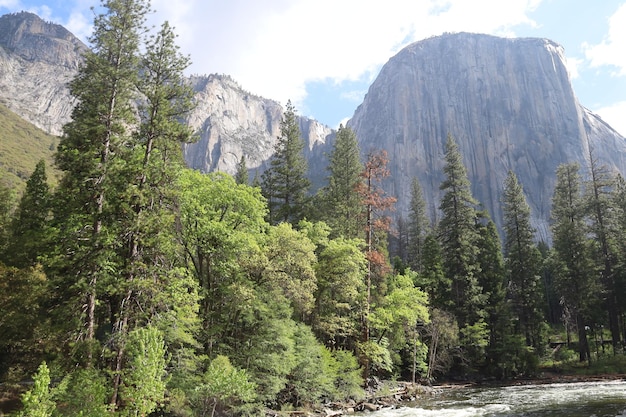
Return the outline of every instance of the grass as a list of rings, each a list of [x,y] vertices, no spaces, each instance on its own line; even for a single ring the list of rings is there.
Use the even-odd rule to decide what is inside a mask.
[[[53,185],[56,181],[56,172],[52,169],[53,155],[59,140],[56,136],[50,135],[21,118],[6,107],[4,104],[0,103],[0,180],[20,194],[24,188],[26,182],[38,162],[42,159],[46,161],[47,175]]]

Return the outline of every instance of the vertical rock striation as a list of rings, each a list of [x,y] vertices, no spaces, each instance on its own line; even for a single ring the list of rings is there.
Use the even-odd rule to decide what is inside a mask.
[[[252,175],[264,171],[273,153],[280,131],[283,109],[278,102],[253,95],[245,91],[230,77],[221,75],[191,76],[191,81],[196,93],[195,97],[197,105],[189,117],[189,123],[198,133],[198,142],[184,146],[185,159],[190,167],[206,172],[221,171],[234,174],[242,154]],[[323,178],[317,178],[324,165],[322,151],[332,134],[332,130],[316,121],[303,117],[299,117],[300,128],[305,144],[305,156],[309,162],[312,180],[317,186]]]
[[[528,38],[508,39],[485,35],[460,33],[440,36],[415,43],[403,49],[384,66],[348,125],[356,131],[363,151],[382,148],[389,152],[391,173],[387,191],[398,198],[398,211],[406,216],[412,177],[418,177],[432,218],[437,219],[440,197],[439,186],[444,178],[442,173],[444,146],[448,132],[455,138],[464,157],[474,195],[490,213],[497,224],[501,225],[501,199],[503,183],[508,171],[513,169],[523,186],[532,211],[532,220],[540,239],[549,240],[549,219],[557,165],[577,161],[586,170],[589,145],[593,147],[600,160],[614,169],[625,172],[626,140],[600,119],[579,104],[569,80],[562,47],[549,40]]]
[[[75,75],[82,60],[82,54],[88,49],[85,45],[62,26],[46,22],[32,13],[22,12],[0,16],[0,100],[11,110],[33,124],[49,133],[60,135],[62,125],[68,122],[74,105],[66,85]]]

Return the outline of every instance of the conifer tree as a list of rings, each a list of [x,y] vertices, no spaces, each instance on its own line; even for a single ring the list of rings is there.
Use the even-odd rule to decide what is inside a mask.
[[[270,222],[274,224],[281,222],[289,222],[295,225],[303,218],[310,182],[306,176],[308,168],[307,162],[303,155],[304,145],[294,107],[289,100],[286,106],[280,126],[281,133],[275,146],[275,152],[270,163],[270,168],[263,174],[262,183],[262,188],[265,196],[268,200],[270,211]]]
[[[617,209],[612,198],[615,180],[606,167],[600,164],[595,155],[591,146],[589,152],[589,171],[590,177],[586,184],[585,191],[586,209],[588,214],[590,231],[593,238],[593,253],[597,263],[596,269],[601,279],[601,284],[603,288],[603,303],[607,314],[614,352],[621,349],[621,335],[619,323],[623,309],[618,301],[618,295],[619,291],[617,287],[616,268],[619,256],[618,242],[622,239],[618,229],[616,213]]]
[[[515,174],[510,170],[504,184],[503,201],[503,227],[505,236],[504,245],[508,278],[508,286],[513,305],[513,309],[519,320],[519,333],[523,335],[528,346],[540,347],[539,331],[542,320],[542,302],[544,298],[541,283],[541,255],[534,242],[534,231],[530,222],[530,209],[524,196],[522,187],[519,183]]]
[[[481,319],[483,314],[484,301],[478,279],[480,268],[477,260],[479,235],[476,226],[476,200],[471,196],[470,183],[458,147],[452,136],[447,135],[444,172],[446,178],[440,187],[444,194],[440,204],[442,215],[438,232],[444,258],[443,262],[445,274],[451,282],[451,298],[453,311],[461,328],[475,323]]]
[[[44,245],[45,230],[50,208],[50,195],[45,166],[45,161],[40,160],[29,178],[24,193],[21,198],[11,224],[11,240],[7,250],[8,264],[20,268],[35,265]]]
[[[334,146],[329,158],[329,164],[327,168],[329,172],[328,184],[324,190],[324,202],[323,219],[331,228],[333,235],[350,239],[362,237],[362,212],[363,208],[360,196],[357,191],[357,187],[361,180],[360,174],[363,170],[363,165],[360,160],[360,151],[355,133],[348,127],[340,125]]]
[[[585,215],[584,211],[578,163],[560,165],[557,170],[557,180],[552,203],[552,217],[554,222],[552,227],[554,247],[558,261],[558,268],[555,279],[557,288],[563,298],[565,305],[572,313],[575,319],[578,330],[579,344],[579,362],[591,361],[590,351],[585,328],[588,324],[590,307],[596,304],[595,299],[598,293],[598,287],[593,270],[593,263],[590,256],[590,246],[586,234]]]
[[[237,165],[237,170],[235,176],[235,180],[237,184],[241,184],[248,185],[249,183],[249,176],[248,169],[246,165],[245,155],[242,155],[238,164]]]
[[[119,248],[116,202],[120,200],[128,183],[117,179],[124,164],[118,162],[125,153],[125,149],[133,140],[129,127],[135,125],[133,103],[137,96],[140,38],[143,31],[148,4],[142,1],[126,0],[104,0],[102,4],[105,12],[95,17],[93,35],[89,38],[93,50],[85,54],[85,60],[76,77],[70,84],[70,91],[77,103],[72,113],[72,119],[65,127],[55,157],[57,166],[63,173],[56,195],[55,221],[59,232],[57,250],[58,256],[55,262],[56,276],[67,281],[57,286],[74,289],[73,306],[69,308],[67,322],[71,324],[77,311],[82,311],[75,329],[83,340],[90,342],[94,340],[97,325],[96,306],[102,291],[117,280],[115,250]],[[92,361],[92,349],[88,348],[84,361],[89,365]]]
[[[423,268],[424,244],[425,238],[430,231],[431,227],[430,221],[426,212],[426,205],[424,200],[421,186],[417,178],[413,178],[411,186],[411,199],[409,209],[408,232],[408,264],[415,272],[421,272]]]
[[[117,292],[121,295],[112,299],[113,308],[117,313],[114,324],[117,352],[114,393],[118,387],[124,353],[124,342],[129,326],[141,326],[154,321],[164,311],[170,310],[177,298],[166,300],[161,295],[168,287],[182,287],[175,280],[185,279],[175,270],[183,264],[179,248],[172,243],[176,241],[175,215],[177,195],[177,176],[183,165],[181,144],[192,141],[192,130],[180,121],[191,109],[193,92],[184,79],[183,72],[189,64],[189,59],[179,53],[172,28],[165,22],[158,33],[148,39],[145,52],[140,60],[141,76],[137,85],[142,98],[139,108],[139,127],[127,148],[129,153],[121,156],[127,161],[124,175],[117,178],[130,186],[128,191],[118,203],[120,207],[119,221],[122,234],[119,239],[124,243],[120,256],[125,282],[118,282]]]

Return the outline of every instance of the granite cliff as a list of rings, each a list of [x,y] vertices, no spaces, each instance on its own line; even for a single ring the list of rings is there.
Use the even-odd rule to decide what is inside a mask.
[[[384,66],[348,124],[356,131],[363,153],[382,148],[388,151],[392,176],[386,184],[388,192],[398,198],[397,213],[406,217],[412,178],[419,178],[432,218],[437,220],[445,138],[449,133],[455,137],[463,154],[475,196],[491,214],[497,224],[501,223],[500,201],[503,182],[508,170],[513,170],[524,186],[539,239],[549,240],[549,218],[556,168],[560,163],[578,161],[585,170],[590,146],[601,162],[622,173],[626,172],[626,140],[594,114],[579,104],[571,86],[565,65],[562,46],[545,39],[507,39],[484,35],[461,33],[439,36],[415,43],[403,49]],[[30,13],[18,13],[0,17],[0,101],[21,117],[50,133],[58,135],[70,116],[73,104],[66,85],[76,73],[87,47],[61,26],[49,23]],[[191,76],[197,105],[187,121],[198,133],[198,141],[183,148],[188,166],[205,172],[218,171],[233,173],[243,155],[253,176],[266,168],[277,138],[283,109],[279,103],[247,92],[228,76],[221,75]],[[331,150],[334,131],[313,120],[301,116],[300,125],[306,145],[305,151],[314,188],[322,185],[326,176],[325,154]]]
[[[277,102],[257,96],[245,91],[229,76],[219,75],[191,76],[191,82],[196,92],[195,98],[197,105],[188,118],[188,122],[198,133],[198,142],[184,146],[185,160],[190,167],[206,172],[221,171],[233,174],[243,154],[252,176],[265,170],[274,150],[276,139],[280,134],[280,124],[284,108]],[[316,169],[323,165],[323,151],[326,147],[328,139],[332,138],[332,130],[316,121],[305,117],[298,117],[300,129],[306,146],[304,153],[310,164],[312,181],[318,186],[323,180],[323,170]]]
[[[61,26],[44,21],[32,13],[22,12],[0,16],[0,102],[5,104],[13,112],[46,132],[59,136],[62,132],[62,126],[69,121],[74,104],[66,85],[76,74],[87,47],[71,33]],[[219,170],[233,174],[243,154],[252,175],[265,169],[278,137],[283,108],[278,102],[253,95],[245,91],[229,76],[210,75],[189,77],[196,93],[195,98],[197,105],[187,121],[198,133],[198,142],[184,147],[185,158],[189,166],[206,172]],[[299,117],[300,126],[306,145],[306,155],[314,166],[323,166],[323,149],[328,137],[332,137],[332,130],[316,121],[305,117]],[[311,174],[314,183],[318,185],[323,181],[324,172],[319,176],[314,169]]]
[[[15,113],[36,126],[49,133],[60,136],[62,126],[69,121],[74,104],[67,88],[67,83],[74,77],[81,61],[81,56],[88,49],[82,42],[62,26],[46,22],[34,14],[24,12],[0,16],[0,101]]]
[[[476,34],[460,33],[431,38],[412,44],[390,59],[371,86],[364,100],[348,124],[356,131],[363,152],[373,149],[385,149],[389,153],[391,176],[386,185],[388,192],[398,198],[397,211],[406,217],[412,178],[419,178],[432,218],[437,219],[440,197],[439,186],[444,178],[442,172],[445,141],[449,133],[455,138],[464,157],[474,195],[490,213],[497,224],[501,224],[500,202],[504,180],[509,170],[513,170],[524,187],[539,238],[549,240],[549,219],[557,165],[562,163],[579,161],[582,170],[586,169],[590,146],[601,162],[622,173],[626,172],[626,140],[595,115],[579,104],[569,80],[562,46],[545,39],[508,39]]]

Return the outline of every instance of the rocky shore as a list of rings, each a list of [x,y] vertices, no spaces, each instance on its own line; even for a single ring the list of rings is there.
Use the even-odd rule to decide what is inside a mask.
[[[422,398],[439,394],[446,390],[474,386],[499,386],[532,385],[589,382],[598,382],[605,381],[626,380],[626,374],[578,375],[568,375],[545,372],[536,378],[523,378],[495,381],[471,381],[449,382],[433,385],[414,384],[407,382],[387,381],[378,388],[370,391],[364,400],[359,401],[337,402],[325,404],[316,410],[283,412],[267,411],[266,417],[302,416],[309,417],[330,417],[350,415],[356,413],[378,411],[387,408],[396,408],[406,403],[415,402]]]

